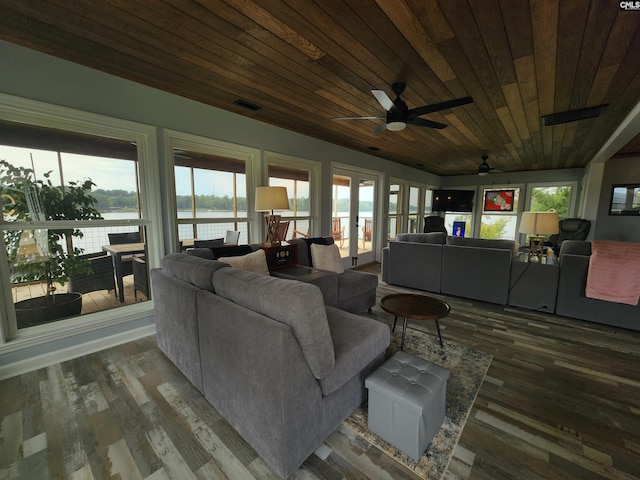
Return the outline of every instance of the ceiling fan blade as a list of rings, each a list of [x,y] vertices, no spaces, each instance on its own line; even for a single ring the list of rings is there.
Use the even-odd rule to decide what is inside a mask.
[[[413,118],[415,119],[410,119],[406,122],[409,124],[438,129],[443,129],[447,127],[447,125],[442,123],[437,122],[420,118]]]
[[[356,116],[352,117],[337,117],[331,119],[333,120],[368,120],[383,119],[387,118],[384,116]]]
[[[388,111],[395,106],[393,102],[384,91],[378,90],[371,90],[372,93],[376,98],[385,111]]]
[[[426,105],[421,107],[417,107],[409,110],[409,118],[411,119],[425,114],[447,109],[471,103],[473,103],[472,97],[464,97],[462,98],[456,99],[438,103],[430,105]]]
[[[384,131],[385,129],[386,131],[386,123],[387,122],[383,123],[377,128],[373,131],[374,136],[375,135],[378,135]]]

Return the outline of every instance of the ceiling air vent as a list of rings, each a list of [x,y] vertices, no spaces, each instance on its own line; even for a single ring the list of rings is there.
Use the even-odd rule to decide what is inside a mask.
[[[262,107],[256,104],[251,103],[247,101],[240,99],[237,100],[232,103],[234,104],[244,108],[254,111],[260,110]]]
[[[608,104],[592,107],[591,107],[552,114],[541,117],[542,126],[549,126],[571,122],[585,119],[598,117],[602,115]]]

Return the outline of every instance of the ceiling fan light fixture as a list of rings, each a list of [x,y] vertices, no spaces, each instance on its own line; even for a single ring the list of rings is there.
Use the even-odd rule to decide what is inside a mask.
[[[386,126],[387,130],[394,131],[400,131],[406,128],[406,123],[404,122],[394,121],[386,124]]]

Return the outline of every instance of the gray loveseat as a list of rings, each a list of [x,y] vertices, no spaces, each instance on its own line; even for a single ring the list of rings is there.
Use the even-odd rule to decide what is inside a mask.
[[[305,460],[365,398],[364,378],[383,361],[390,339],[388,325],[325,305],[320,290],[311,284],[255,274],[232,268],[221,262],[175,252],[161,259],[161,268],[151,271],[156,318],[157,341],[160,348],[217,410],[279,475],[286,477],[298,468]]]

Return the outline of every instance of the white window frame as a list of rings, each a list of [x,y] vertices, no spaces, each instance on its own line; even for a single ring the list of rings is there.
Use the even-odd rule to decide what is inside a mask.
[[[515,217],[516,219],[515,232],[512,240],[517,241],[520,236],[518,232],[521,215],[524,210],[522,192],[526,192],[526,184],[522,183],[514,184],[494,184],[478,185],[476,192],[476,203],[477,207],[474,215],[473,213],[474,224],[472,227],[474,237],[480,238],[480,233],[482,225],[482,219],[483,215],[493,215],[509,217]],[[486,213],[483,211],[484,203],[484,190],[501,190],[503,189],[510,189],[519,190],[519,200],[518,209],[515,213],[509,212],[492,212]]]
[[[269,179],[268,169],[269,165],[279,166],[281,167],[309,171],[309,199],[310,205],[309,214],[310,236],[313,237],[319,235],[320,215],[319,217],[321,196],[321,163],[316,161],[310,160],[269,151],[265,151],[263,165],[264,177],[260,185],[268,185]],[[293,217],[289,218],[284,218],[284,220],[293,220]],[[307,217],[297,217],[298,221]],[[266,238],[266,230],[263,233]]]
[[[172,232],[171,239],[171,249],[178,252],[178,224],[188,224],[227,223],[231,221],[242,223],[247,222],[249,242],[255,241],[258,236],[254,233],[260,230],[256,220],[254,205],[254,192],[259,172],[260,150],[255,148],[173,130],[165,129],[164,134],[166,174],[168,186],[167,191],[172,193],[169,197],[168,207],[170,211],[168,221]],[[175,190],[174,149],[201,152],[225,157],[245,162],[246,168],[245,172],[247,203],[247,217],[201,218],[177,218],[176,192]]]
[[[136,142],[140,173],[140,200],[145,215],[145,219],[117,220],[100,220],[106,226],[116,226],[129,225],[137,227],[145,226],[147,230],[149,267],[157,266],[162,253],[162,217],[156,129],[151,126],[4,94],[0,94],[0,119],[12,122],[76,132],[97,136],[102,136]],[[0,276],[2,280],[2,292],[0,310],[0,350],[3,354],[79,334],[146,317],[153,312],[153,300],[79,316],[23,330],[17,328],[11,288],[10,276],[5,249],[0,248]],[[95,226],[95,221],[11,222],[11,229],[55,228],[75,228],[85,226]]]

